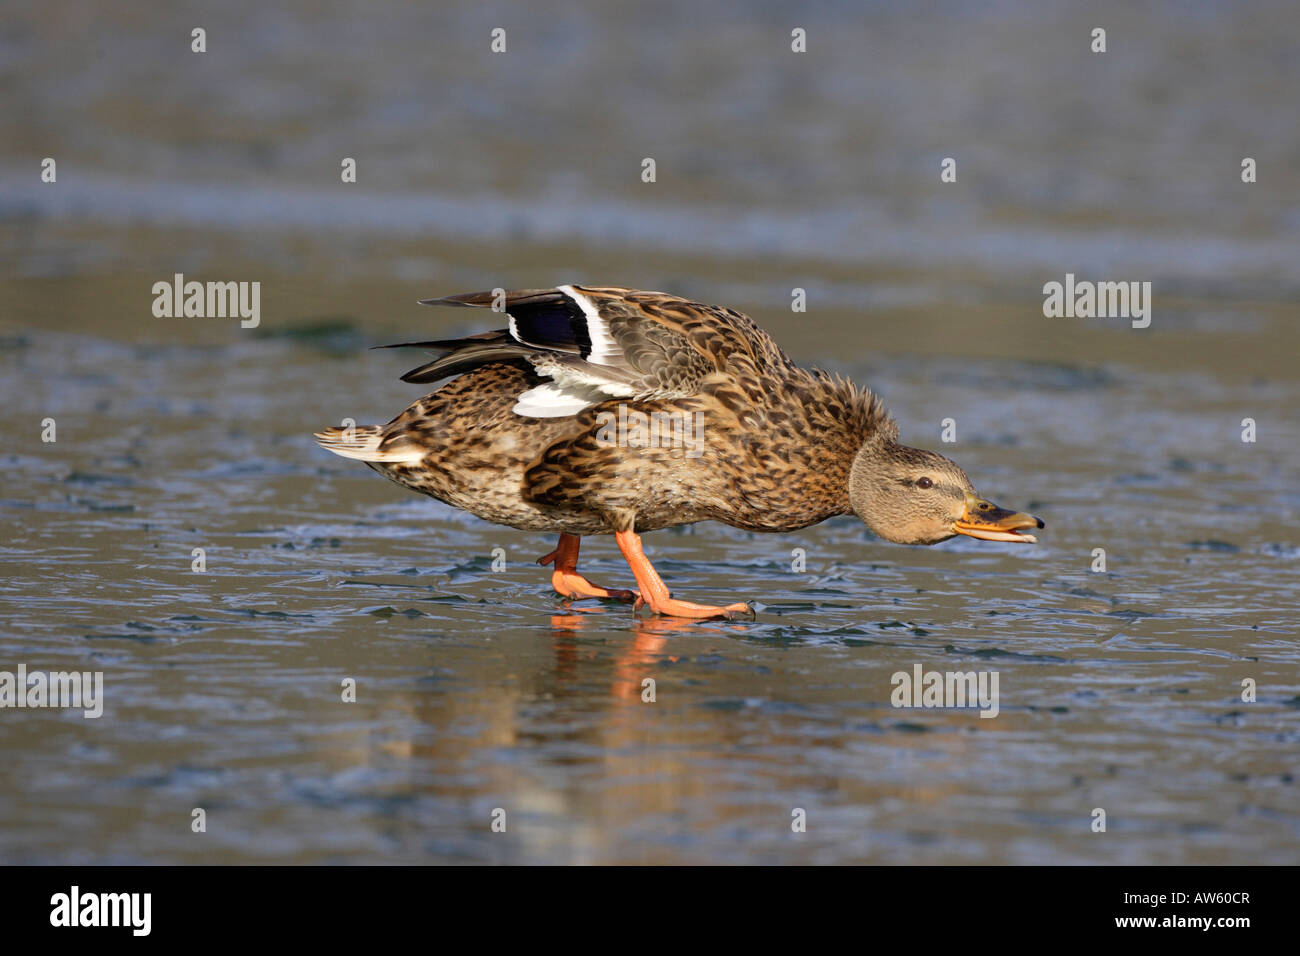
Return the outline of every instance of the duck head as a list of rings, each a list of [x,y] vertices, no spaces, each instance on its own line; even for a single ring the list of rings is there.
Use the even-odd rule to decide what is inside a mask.
[[[913,448],[896,443],[892,430],[883,430],[863,445],[855,457],[849,476],[849,498],[852,509],[876,536],[901,544],[934,544],[960,534],[988,540],[1034,543],[1036,538],[1024,529],[1043,528],[1045,522],[1030,514],[1003,509],[978,495],[963,470],[950,460],[934,452]]]

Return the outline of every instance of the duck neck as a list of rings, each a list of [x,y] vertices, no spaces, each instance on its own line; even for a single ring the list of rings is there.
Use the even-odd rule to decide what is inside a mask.
[[[881,449],[893,443],[898,430],[877,395],[848,381],[818,372],[819,399],[806,405],[806,436],[816,443],[814,481],[821,493],[819,497],[828,517],[855,514],[850,494],[855,469],[863,454],[872,448]]]

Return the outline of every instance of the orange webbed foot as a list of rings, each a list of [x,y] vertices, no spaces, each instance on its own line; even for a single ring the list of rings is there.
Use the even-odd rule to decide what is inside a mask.
[[[654,614],[697,619],[722,619],[731,620],[744,619],[753,620],[757,618],[752,607],[744,603],[737,603],[724,606],[701,605],[668,597],[652,603],[638,598],[636,604],[637,610],[647,606]]]
[[[576,598],[598,598],[618,600],[627,603],[636,601],[639,597],[636,592],[624,589],[611,589],[590,582],[583,576],[574,572],[558,570],[552,574],[552,582],[554,590],[565,597]]]
[[[540,565],[555,564],[552,580],[554,590],[565,597],[574,599],[589,598],[611,599],[626,602],[633,602],[639,599],[637,592],[624,589],[611,589],[592,583],[576,571],[580,540],[578,536],[563,534],[557,548],[537,561]]]
[[[755,619],[755,613],[748,604],[740,603],[723,606],[710,606],[672,599],[668,589],[643,552],[639,536],[630,530],[615,533],[616,540],[636,579],[640,595],[636,603],[636,609],[647,607],[655,614],[695,619]]]

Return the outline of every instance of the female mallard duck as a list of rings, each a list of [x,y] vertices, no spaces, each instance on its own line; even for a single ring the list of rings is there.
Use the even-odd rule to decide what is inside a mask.
[[[747,605],[705,606],[674,599],[642,551],[639,533],[710,519],[755,532],[798,530],[837,515],[856,514],[876,536],[901,544],[933,544],[959,534],[992,540],[1034,542],[1022,529],[1045,526],[1037,517],[1002,509],[977,496],[963,470],[942,455],[898,444],[896,425],[873,393],[819,370],[799,369],[755,322],[738,312],[655,292],[568,285],[551,289],[459,295],[423,303],[504,310],[510,327],[457,340],[405,343],[442,353],[402,379],[423,384],[453,379],[383,426],[329,428],[315,436],[328,451],[359,460],[394,481],[500,525],[560,535],[557,548],[538,562],[554,564],[553,587],[564,596],[631,599],[661,614],[698,618],[752,614]],[[638,592],[595,586],[576,571],[580,536],[612,533],[631,568]]]

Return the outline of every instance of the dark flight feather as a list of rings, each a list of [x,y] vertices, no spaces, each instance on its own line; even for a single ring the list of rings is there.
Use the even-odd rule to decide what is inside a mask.
[[[434,360],[408,372],[401,377],[402,381],[420,384],[429,384],[470,371],[480,366],[496,362],[507,363],[521,363],[533,350],[514,339],[506,329],[466,337],[462,339],[399,343],[374,348],[396,348],[415,347],[441,351],[445,353]]]

